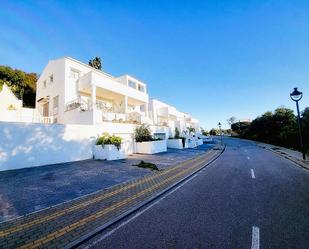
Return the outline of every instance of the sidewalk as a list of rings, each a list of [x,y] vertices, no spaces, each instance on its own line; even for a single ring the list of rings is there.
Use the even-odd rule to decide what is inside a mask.
[[[207,152],[174,166],[158,172],[155,172],[133,181],[117,185],[108,189],[65,203],[10,221],[0,224],[0,247],[3,248],[62,248],[68,248],[77,244],[97,232],[107,227],[116,221],[130,213],[165,191],[200,169],[219,156],[223,152],[220,150],[209,150]]]
[[[304,160],[303,160],[301,152],[278,146],[262,143],[258,142],[257,145],[264,148],[269,150],[287,159],[292,161],[302,167],[309,170],[309,164],[308,155],[305,157],[308,159]]]
[[[150,155],[146,155],[134,154],[126,159],[113,161],[89,160],[50,165],[45,166],[5,171],[0,171],[0,222],[6,221],[36,211],[104,189],[145,176],[152,173],[150,169],[145,169],[134,166],[142,160],[156,164],[160,170],[168,167],[173,166],[200,155],[211,149],[214,145],[204,144],[194,149],[178,150],[168,149],[167,152]]]

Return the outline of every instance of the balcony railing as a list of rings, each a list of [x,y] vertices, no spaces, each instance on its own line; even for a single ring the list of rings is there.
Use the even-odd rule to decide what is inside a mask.
[[[82,111],[86,111],[90,109],[89,103],[81,98],[77,98],[77,99],[71,101],[66,104],[66,108],[65,109],[66,111],[70,111],[75,109],[79,109],[78,108]]]

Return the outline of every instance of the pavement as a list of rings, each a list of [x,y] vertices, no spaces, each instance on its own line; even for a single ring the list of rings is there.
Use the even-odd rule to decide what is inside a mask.
[[[297,166],[292,162],[270,151],[257,146],[255,142],[226,138],[225,142],[227,146],[225,152],[214,162],[183,184],[121,221],[115,224],[79,247],[82,248],[184,248],[213,248],[223,249],[227,248],[248,249],[270,248],[279,249],[308,249],[309,241],[309,171]]]
[[[5,222],[0,224],[0,248],[69,248],[80,243],[85,239],[106,228],[115,222],[125,217],[132,212],[145,205],[152,200],[166,192],[169,187],[177,185],[189,176],[204,168],[207,164],[219,156],[223,152],[220,150],[209,150],[199,155],[170,167],[163,170],[157,171],[138,179],[120,184],[74,200],[54,206],[44,210],[24,216],[20,218]]]
[[[211,144],[205,144],[194,149],[178,150],[169,149],[167,153],[161,153],[153,155],[145,155],[135,154],[124,160],[111,161],[89,160],[22,169],[5,171],[0,172],[0,222],[6,221],[12,219],[37,211],[83,196],[123,183],[137,179],[152,173],[150,169],[144,169],[133,166],[137,164],[142,160],[149,162],[155,163],[160,170],[180,163],[200,155],[211,149],[215,145]]]
[[[298,151],[293,150],[279,146],[272,145],[258,142],[257,145],[261,147],[269,150],[287,159],[292,161],[302,167],[309,170],[309,158],[307,154],[306,156],[306,160],[303,160],[302,153]]]

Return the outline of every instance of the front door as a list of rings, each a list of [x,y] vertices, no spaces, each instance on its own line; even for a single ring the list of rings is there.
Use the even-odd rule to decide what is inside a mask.
[[[44,117],[48,117],[49,115],[49,102],[48,102],[44,104],[43,105],[43,115]]]

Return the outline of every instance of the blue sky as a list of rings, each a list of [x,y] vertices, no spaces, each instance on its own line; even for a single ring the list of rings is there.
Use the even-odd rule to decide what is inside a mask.
[[[84,62],[95,56],[102,56],[104,70],[116,76],[126,73],[130,74],[147,83],[150,95],[175,106],[180,110],[191,113],[200,120],[203,127],[209,129],[221,121],[227,128],[226,119],[233,115],[239,118],[254,118],[264,112],[283,105],[294,109],[294,104],[289,98],[289,94],[295,85],[305,93],[300,107],[309,106],[309,1],[193,1],[33,1],[0,1],[0,63],[16,68],[40,73],[50,59],[66,56],[70,56]]]

